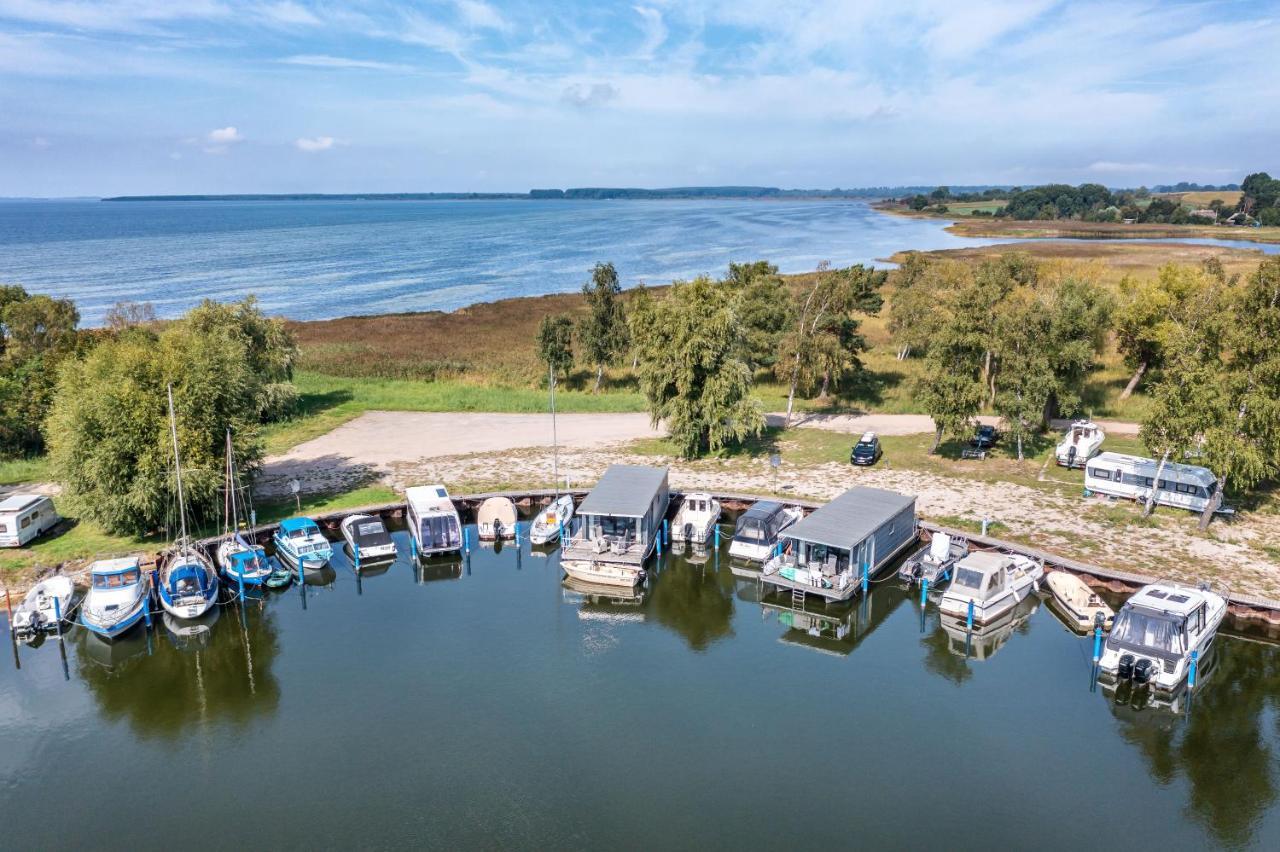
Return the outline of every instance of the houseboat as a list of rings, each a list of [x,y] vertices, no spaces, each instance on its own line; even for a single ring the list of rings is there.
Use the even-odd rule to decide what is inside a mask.
[[[630,465],[612,465],[580,505],[571,526],[569,540],[562,545],[562,567],[570,577],[590,583],[632,587],[642,582],[645,576],[644,563],[657,545],[669,504],[668,470],[664,468]]]
[[[864,572],[869,582],[874,579],[900,555],[917,541],[915,498],[880,489],[857,487],[851,489],[784,530],[779,541],[781,552],[765,564],[760,580],[780,590],[790,590],[794,597],[812,594],[831,600],[849,600],[858,592]]]
[[[1044,571],[1042,564],[1024,555],[993,552],[974,552],[955,563],[952,581],[942,596],[939,607],[942,614],[978,626],[990,624],[1014,608],[1037,588]]]
[[[463,543],[462,523],[455,506],[444,485],[437,485],[417,486],[406,489],[407,524],[420,556],[429,556],[437,554],[462,551]]]
[[[1072,423],[1070,428],[1055,449],[1055,459],[1058,465],[1071,469],[1077,467],[1083,468],[1089,460],[1101,452],[1101,446],[1105,438],[1105,432],[1094,422],[1087,420],[1079,420]]]
[[[1223,596],[1204,588],[1195,588],[1169,582],[1159,582],[1144,587],[1129,599],[1116,616],[1099,661],[1101,677],[1106,685],[1128,680],[1136,686],[1150,686],[1160,691],[1171,692],[1187,680],[1193,658],[1198,664],[1210,654],[1218,629],[1226,613],[1227,601]]]
[[[781,532],[804,517],[802,508],[793,506],[789,507],[774,501],[758,501],[738,517],[729,551],[730,556],[736,559],[750,562],[763,563],[776,554],[777,543]]]
[[[1158,484],[1154,481],[1160,464],[1154,459],[1105,451],[1089,461],[1086,467],[1085,487],[1089,492],[1134,500],[1146,500],[1155,485],[1155,502],[1159,505],[1201,512],[1215,501],[1217,481],[1212,471],[1204,467],[1171,462],[1165,464]]]

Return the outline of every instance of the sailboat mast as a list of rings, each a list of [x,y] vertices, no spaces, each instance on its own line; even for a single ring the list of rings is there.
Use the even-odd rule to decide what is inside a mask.
[[[550,407],[552,419],[553,437],[553,474],[555,495],[558,499],[559,493],[558,456],[558,440],[556,428],[555,391],[556,382],[554,366],[549,366]]]
[[[227,487],[229,498],[231,527],[229,531],[232,535],[238,534],[238,515],[235,491],[236,485],[233,455],[231,431],[229,427],[226,431],[227,475]]]
[[[181,535],[181,540],[185,543],[187,536],[187,531],[185,521],[185,505],[180,463],[178,439],[176,429],[176,420],[171,383],[168,387],[168,400],[169,414],[175,461]]]

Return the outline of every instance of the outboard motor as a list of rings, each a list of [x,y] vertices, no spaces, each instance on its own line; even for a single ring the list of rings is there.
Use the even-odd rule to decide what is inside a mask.
[[[1133,678],[1135,665],[1135,661],[1132,654],[1125,654],[1120,657],[1118,665],[1117,675],[1119,679],[1125,680],[1129,680]]]
[[[1143,658],[1136,663],[1133,670],[1133,679],[1136,686],[1143,686],[1149,683],[1154,673],[1155,666],[1150,659]]]
[[[693,541],[693,524],[687,522],[684,526],[684,541],[692,543]]]
[[[1074,466],[1077,453],[1077,449],[1075,445],[1073,445],[1068,449],[1067,458],[1067,466],[1070,471]]]
[[[495,539],[501,539],[503,536],[504,528],[501,520],[495,520],[493,525],[494,535]]]

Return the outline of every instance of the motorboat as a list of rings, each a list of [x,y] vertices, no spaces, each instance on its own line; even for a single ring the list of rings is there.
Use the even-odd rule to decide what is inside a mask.
[[[952,579],[940,601],[941,613],[979,625],[988,624],[1012,609],[1035,590],[1044,573],[1043,564],[1023,555],[992,552],[973,552],[955,563]]]
[[[701,492],[693,492],[685,495],[671,526],[671,541],[678,551],[685,544],[701,547],[706,545],[719,521],[721,514],[721,503],[709,493]]]
[[[163,610],[175,617],[192,619],[198,618],[210,610],[217,601],[219,586],[218,572],[204,551],[196,547],[187,534],[183,482],[172,387],[168,387],[168,407],[176,477],[180,536],[162,561],[158,575],[158,593]]]
[[[43,632],[57,630],[59,621],[67,619],[70,613],[75,590],[73,581],[64,575],[56,575],[40,581],[33,586],[22,601],[12,612],[11,628],[19,639],[30,641]]]
[[[395,559],[397,552],[394,540],[380,517],[366,514],[352,514],[343,519],[339,526],[357,567],[363,562],[372,562]]]
[[[1087,462],[1101,451],[1101,446],[1105,438],[1105,433],[1100,426],[1090,420],[1076,420],[1071,426],[1055,449],[1055,459],[1058,464],[1067,468],[1084,467]]]
[[[1087,632],[1098,626],[1110,631],[1114,617],[1114,610],[1080,578],[1065,571],[1058,570],[1049,573],[1044,581],[1052,597],[1055,611],[1076,631]]]
[[[758,501],[738,518],[729,551],[731,557],[762,564],[774,555],[780,533],[788,527],[800,520],[804,514],[801,508],[772,501]]]
[[[425,557],[445,553],[460,551],[463,547],[462,523],[456,508],[445,487],[438,485],[417,486],[406,489],[407,522],[412,539],[416,544],[418,556]]]
[[[646,572],[642,564],[634,564],[603,559],[566,559],[561,562],[561,567],[570,578],[589,584],[601,584],[609,586],[635,587],[645,580]]]
[[[80,624],[102,637],[113,639],[122,635],[146,616],[150,597],[150,575],[143,572],[139,556],[95,561],[90,567],[90,585],[80,609]]]
[[[1103,680],[1111,683],[1130,682],[1135,686],[1150,686],[1164,692],[1171,692],[1187,680],[1193,662],[1206,658],[1211,650],[1218,629],[1227,611],[1226,597],[1203,587],[1199,588],[1163,581],[1143,587],[1127,601],[1115,618],[1098,663]]]
[[[564,528],[568,526],[573,517],[575,508],[572,496],[568,494],[562,494],[541,510],[531,525],[529,535],[530,543],[536,545],[544,545],[558,540]]]
[[[934,532],[928,547],[923,549],[903,563],[899,570],[899,578],[911,584],[927,581],[930,586],[937,587],[939,583],[948,578],[955,563],[968,553],[968,542],[964,538],[940,532]]]
[[[478,538],[482,541],[493,541],[503,539],[513,539],[516,534],[517,512],[514,504],[508,497],[490,497],[481,504],[477,512],[477,522]]]
[[[332,546],[315,521],[306,517],[295,517],[281,521],[273,536],[276,555],[281,562],[295,568],[301,564],[306,568],[318,568],[328,563],[333,553]]]

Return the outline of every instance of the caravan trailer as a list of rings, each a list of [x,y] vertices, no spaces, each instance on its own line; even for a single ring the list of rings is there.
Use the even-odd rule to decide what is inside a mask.
[[[1086,465],[1085,486],[1088,491],[1105,495],[1136,500],[1146,500],[1153,486],[1159,462],[1154,459],[1112,452],[1104,452],[1090,460]],[[1217,487],[1216,477],[1208,468],[1170,462],[1165,464],[1155,495],[1155,502],[1160,505],[1202,512],[1213,500]]]
[[[0,501],[0,547],[20,547],[57,525],[60,519],[50,498],[46,496],[27,494],[17,494]]]

